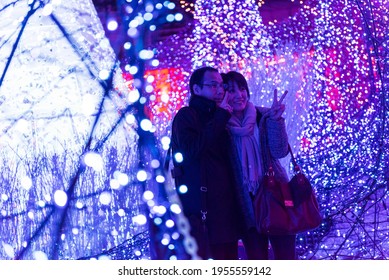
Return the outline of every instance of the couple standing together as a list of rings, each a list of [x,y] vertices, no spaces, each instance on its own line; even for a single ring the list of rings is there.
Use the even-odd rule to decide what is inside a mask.
[[[195,70],[191,75],[189,85],[191,94],[188,106],[180,109],[173,121],[171,142],[173,154],[182,154],[181,161],[173,160],[176,188],[182,185],[187,185],[187,191],[179,194],[184,213],[188,219],[191,227],[191,234],[196,240],[198,247],[198,255],[203,259],[231,260],[238,259],[238,240],[243,242],[247,259],[269,259],[269,241],[275,259],[295,259],[295,235],[270,236],[257,231],[254,218],[252,199],[260,186],[261,180],[265,172],[263,152],[269,152],[271,164],[282,181],[288,181],[287,174],[277,160],[286,156],[288,152],[288,139],[285,127],[285,120],[281,117],[286,107],[282,102],[287,92],[278,100],[276,89],[274,93],[274,100],[271,108],[257,107],[249,101],[250,94],[247,82],[243,75],[234,71],[221,74],[213,67],[205,67]]]

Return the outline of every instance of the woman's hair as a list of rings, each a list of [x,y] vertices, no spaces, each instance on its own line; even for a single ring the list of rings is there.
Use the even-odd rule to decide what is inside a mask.
[[[226,86],[230,85],[232,82],[236,82],[239,88],[244,88],[246,91],[249,99],[250,97],[250,92],[248,86],[248,84],[244,76],[238,72],[234,71],[229,71],[228,73],[224,73],[222,74],[223,82]]]

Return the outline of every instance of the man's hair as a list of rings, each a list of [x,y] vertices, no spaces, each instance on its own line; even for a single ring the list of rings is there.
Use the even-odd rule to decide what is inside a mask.
[[[205,72],[209,71],[212,72],[218,72],[218,70],[212,67],[206,66],[207,67],[202,67],[195,70],[192,74],[190,78],[189,84],[190,90],[191,95],[194,95],[194,90],[193,88],[195,84],[199,85],[202,87],[203,80]]]
[[[238,72],[234,71],[230,71],[230,72],[223,74],[222,75],[223,82],[227,87],[230,83],[235,82],[236,82],[239,88],[244,88],[246,91],[249,99],[250,97],[250,93],[249,89],[248,84],[244,76]]]

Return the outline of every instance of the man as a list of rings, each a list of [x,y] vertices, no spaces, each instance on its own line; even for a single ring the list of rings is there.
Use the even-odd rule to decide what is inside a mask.
[[[240,214],[236,197],[236,187],[230,157],[230,139],[226,129],[226,125],[231,116],[232,109],[228,103],[228,98],[225,94],[221,75],[216,69],[209,67],[204,67],[194,71],[190,79],[190,96],[189,106],[181,108],[173,120],[172,129],[172,147],[174,162],[174,175],[177,190],[183,185],[187,186],[187,191],[179,193],[184,212],[190,223],[192,236],[196,239],[199,248],[198,255],[204,259],[210,258],[215,259],[238,259],[238,242],[240,230]],[[182,155],[180,159],[174,155]],[[203,229],[206,224],[206,231]]]

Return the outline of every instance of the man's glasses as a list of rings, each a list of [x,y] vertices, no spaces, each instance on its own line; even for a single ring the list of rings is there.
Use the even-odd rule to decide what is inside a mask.
[[[219,88],[225,89],[225,84],[221,83],[204,83],[200,85],[203,86],[207,86],[211,88],[213,90],[217,90]]]

